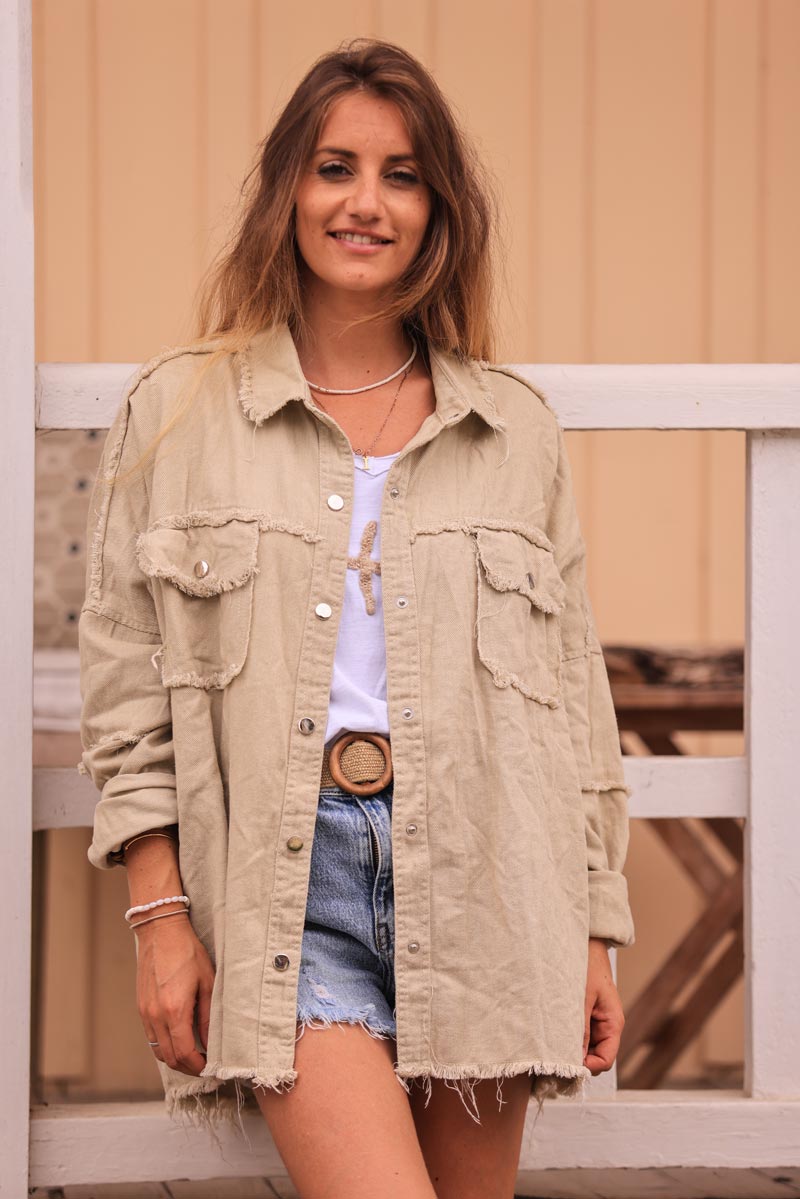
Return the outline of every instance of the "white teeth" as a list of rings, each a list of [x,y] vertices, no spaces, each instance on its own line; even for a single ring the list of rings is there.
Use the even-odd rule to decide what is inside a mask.
[[[333,236],[338,239],[347,240],[356,244],[382,244],[384,239],[370,237],[363,235],[347,233],[335,233]]]

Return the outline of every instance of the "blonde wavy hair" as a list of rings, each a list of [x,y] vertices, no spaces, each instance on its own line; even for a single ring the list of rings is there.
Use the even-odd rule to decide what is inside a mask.
[[[137,461],[120,479],[130,477],[192,404],[206,373],[224,356],[242,350],[257,332],[274,323],[287,322],[294,336],[305,327],[300,258],[295,232],[295,197],[301,176],[315,150],[331,106],[350,91],[366,92],[394,103],[404,118],[414,153],[431,194],[431,214],[419,253],[393,288],[393,298],[382,308],[353,321],[352,325],[383,319],[400,319],[407,332],[416,338],[427,362],[427,345],[460,357],[493,360],[496,350],[495,271],[506,259],[498,253],[505,225],[494,182],[432,75],[414,56],[393,42],[358,37],[319,57],[303,77],[258,148],[256,160],[241,185],[242,208],[234,229],[201,279],[194,307],[196,335],[187,346],[200,347],[212,340],[221,343],[203,359],[183,403]]]

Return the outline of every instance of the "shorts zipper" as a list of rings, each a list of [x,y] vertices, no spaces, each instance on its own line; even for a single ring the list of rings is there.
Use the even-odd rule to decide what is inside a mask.
[[[372,849],[373,870],[377,873],[380,867],[381,861],[380,849],[377,837],[374,830],[371,820],[367,818],[370,836],[370,840]]]

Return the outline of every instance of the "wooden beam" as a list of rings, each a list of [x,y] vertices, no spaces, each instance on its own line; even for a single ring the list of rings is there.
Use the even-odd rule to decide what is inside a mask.
[[[753,1101],[738,1091],[624,1091],[603,1099],[547,1101],[538,1120],[535,1102],[528,1109],[519,1169],[684,1167],[763,1168],[800,1165],[797,1129],[800,1124],[800,1102],[788,1100]],[[165,1115],[162,1100],[147,1103],[50,1105],[31,1109],[31,1186],[50,1187],[117,1182],[268,1176],[286,1174],[261,1114],[252,1112],[242,1115],[250,1146],[235,1129],[220,1130],[220,1150],[202,1129],[182,1129]]]
[[[745,829],[745,1089],[756,1098],[800,1095],[800,1076],[797,1059],[797,998],[800,994],[800,954],[797,947],[797,931],[800,926],[800,894],[798,858],[800,843],[800,768],[797,757],[800,702],[800,638],[797,634],[800,575],[800,435],[751,433],[746,438],[746,609],[745,718],[746,752],[749,765],[750,814]]]
[[[628,756],[624,758],[625,780],[634,789],[628,805],[631,817],[743,817],[746,813],[746,788],[747,768],[745,759],[740,757],[718,758]],[[91,827],[99,794],[90,779],[69,767],[40,767],[33,769],[33,825],[34,829],[73,827]]]
[[[688,932],[670,953],[654,978],[640,993],[627,1014],[617,1063],[621,1068],[641,1043],[656,1039],[659,1028],[667,1018],[674,1002],[689,980],[695,978],[700,967],[720,939],[739,919],[742,907],[742,872],[737,868],[722,884],[713,900],[706,907]]]
[[[34,225],[32,107],[32,25],[30,0],[8,0],[0,6],[0,214],[2,221],[3,285],[0,289],[0,358],[3,363],[3,435],[0,441],[0,483],[3,518],[0,527],[3,570],[0,574],[0,659],[3,665],[2,763],[3,767],[3,868],[0,872],[0,942],[4,950],[0,979],[0,1058],[7,1083],[0,1094],[0,1194],[11,1197],[27,1195],[30,1068],[32,893],[32,805],[31,801],[34,524],[35,459],[33,405],[35,357],[34,328]]]
[[[800,429],[800,405],[796,404],[800,385],[800,364],[603,364],[537,365],[511,364],[513,369],[527,378],[553,406],[564,429]],[[36,374],[36,422],[38,428],[109,428],[127,384],[140,365],[127,363],[39,363]]]

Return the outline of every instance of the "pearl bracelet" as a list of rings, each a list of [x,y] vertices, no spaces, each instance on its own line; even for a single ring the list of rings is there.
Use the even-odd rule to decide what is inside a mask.
[[[181,901],[185,903],[187,908],[191,905],[188,895],[177,895],[176,896],[161,898],[146,904],[134,906],[128,909],[125,913],[125,917],[126,922],[130,923],[130,919],[133,915],[151,910],[165,904]]]

